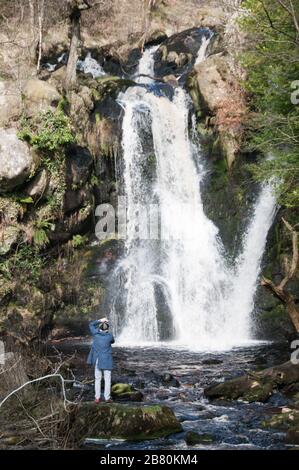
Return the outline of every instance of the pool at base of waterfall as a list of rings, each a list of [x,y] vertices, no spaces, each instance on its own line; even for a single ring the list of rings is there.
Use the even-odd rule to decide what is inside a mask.
[[[159,439],[136,442],[127,442],[115,440],[102,440],[91,439],[86,441],[86,448],[109,449],[165,449],[191,450],[198,449],[285,449],[289,447],[285,442],[285,433],[264,427],[262,423],[280,408],[289,405],[289,399],[278,392],[273,394],[266,403],[248,403],[238,400],[232,401],[216,400],[210,401],[204,397],[203,390],[207,385],[241,375],[248,370],[263,369],[288,360],[289,352],[287,344],[258,344],[254,346],[235,348],[229,351],[219,352],[194,352],[183,349],[172,349],[165,347],[114,347],[114,356],[115,368],[112,379],[114,383],[128,383],[143,393],[143,404],[162,404],[171,407],[182,426],[183,432]],[[68,354],[77,350],[74,373],[78,380],[93,380],[93,370],[84,364],[91,342],[83,338],[77,342],[66,340],[54,345],[63,353]],[[202,442],[192,445],[188,441],[188,430],[202,436]],[[84,400],[93,400],[93,386],[80,397]]]

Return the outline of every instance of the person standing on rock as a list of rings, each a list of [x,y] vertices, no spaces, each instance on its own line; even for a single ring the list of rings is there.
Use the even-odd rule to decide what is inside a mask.
[[[111,372],[113,368],[112,348],[111,346],[115,341],[113,336],[109,329],[109,322],[107,318],[102,318],[102,319],[90,322],[89,325],[90,331],[93,337],[93,343],[87,359],[87,364],[95,366],[95,403],[101,403],[101,385],[102,375],[104,375],[104,380],[105,384],[104,391],[104,398],[106,402],[112,402],[111,397]]]

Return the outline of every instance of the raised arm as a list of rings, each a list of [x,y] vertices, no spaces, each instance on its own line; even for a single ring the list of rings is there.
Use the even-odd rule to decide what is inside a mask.
[[[89,328],[92,335],[94,335],[98,333],[98,329],[97,327],[100,322],[98,321],[100,320],[95,320],[97,321],[91,321],[89,324]]]

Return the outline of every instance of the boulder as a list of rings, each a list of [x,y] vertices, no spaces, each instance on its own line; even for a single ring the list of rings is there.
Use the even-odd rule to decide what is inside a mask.
[[[152,46],[158,44],[159,44],[167,39],[167,35],[165,31],[158,29],[157,30],[153,30],[149,32],[146,36],[144,41],[144,45],[148,46]],[[143,43],[139,44],[142,45],[142,44]]]
[[[3,225],[5,226],[0,229],[0,256],[6,255],[18,241],[20,239],[21,231],[22,233],[21,228],[16,225]]]
[[[169,373],[164,373],[161,377],[161,381],[163,385],[165,385],[175,387],[179,387],[180,385],[179,381],[171,374]]]
[[[67,148],[66,153],[66,181],[69,187],[73,187],[73,185],[80,186],[84,185],[87,181],[91,173],[93,161],[92,157],[88,149],[84,147],[78,145],[72,144]]]
[[[192,28],[170,36],[164,41],[156,52],[155,71],[155,75],[158,77],[163,77],[170,74],[179,75],[186,72],[186,66],[190,65],[191,66],[194,62],[202,41],[202,37],[206,34],[206,30],[202,28]]]
[[[111,390],[113,398],[120,400],[129,401],[142,401],[143,397],[142,393],[139,391],[134,389],[131,385],[123,383],[118,383],[113,385]]]
[[[16,120],[21,115],[22,109],[22,105],[21,92],[16,82],[10,81],[0,81],[0,126],[4,126],[13,120]]]
[[[143,405],[107,404],[97,404],[88,402],[84,402],[73,407],[71,412],[64,415],[64,419],[60,428],[60,431],[63,436],[69,436],[69,445],[80,444],[85,438],[112,439],[124,439],[130,441],[139,441],[159,438],[182,431],[181,425],[170,408],[159,405]]]
[[[191,446],[198,444],[211,444],[215,439],[213,435],[212,434],[204,433],[200,433],[193,431],[188,431],[185,436],[185,438],[186,444]]]
[[[78,209],[84,205],[85,204],[92,201],[91,196],[91,194],[89,190],[81,188],[77,190],[67,189],[64,195],[64,212],[66,213],[71,212]]]
[[[48,187],[49,181],[49,175],[47,170],[46,169],[42,169],[39,173],[35,175],[33,179],[29,182],[28,186],[25,189],[25,193],[33,198],[40,198],[45,194]]]
[[[4,193],[12,190],[21,184],[33,173],[38,163],[38,157],[26,143],[18,139],[16,129],[11,128],[7,129],[0,129],[0,193]]]
[[[40,112],[44,112],[51,108],[54,110],[57,106],[61,98],[61,96],[55,87],[49,83],[45,81],[37,79],[29,79],[24,86],[23,91],[25,111],[28,116],[32,116]]]
[[[259,372],[252,372],[237,378],[231,379],[219,384],[213,384],[205,389],[204,393],[207,398],[216,399],[242,399],[249,402],[257,401],[262,402],[266,401],[272,394],[274,390],[279,389],[294,383],[299,382],[299,364],[292,364],[291,362],[287,362],[281,365],[272,367]]]

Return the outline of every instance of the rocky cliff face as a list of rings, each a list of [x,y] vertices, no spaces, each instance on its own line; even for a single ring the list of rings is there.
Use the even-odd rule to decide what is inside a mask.
[[[239,243],[234,234],[241,232],[244,213],[254,198],[255,188],[244,190],[244,183],[249,179],[242,163],[248,161],[248,156],[240,154],[244,118],[246,114],[246,98],[238,82],[242,71],[236,66],[232,49],[241,47],[243,39],[234,33],[235,23],[220,2],[175,1],[157,2],[150,24],[141,34],[144,17],[140,15],[133,27],[132,23],[124,24],[123,7],[113,9],[109,17],[102,17],[97,24],[82,19],[82,59],[89,52],[103,69],[105,75],[98,77],[78,72],[77,87],[69,93],[64,92],[65,59],[69,44],[66,22],[50,24],[43,42],[40,71],[36,72],[36,65],[26,54],[18,55],[17,50],[30,40],[26,20],[21,28],[12,11],[10,29],[1,31],[2,38],[9,38],[14,30],[19,41],[13,44],[11,51],[0,45],[0,259],[0,322],[2,335],[11,335],[19,341],[27,343],[45,336],[54,326],[56,335],[83,332],[86,319],[99,303],[103,287],[88,269],[94,253],[87,244],[93,239],[95,206],[106,201],[114,204],[117,193],[116,155],[121,156],[120,146],[122,109],[116,99],[119,92],[132,85],[132,77],[143,47],[149,44],[158,44],[155,73],[164,82],[171,80],[172,85],[183,84],[188,90],[193,101],[199,131],[209,158],[210,176],[206,184],[205,205],[210,217],[218,224],[225,244],[234,253]],[[200,43],[199,28],[210,28],[214,35],[209,45],[207,61],[194,66]],[[118,248],[109,242],[98,250],[98,259],[114,263]],[[264,311],[268,312],[279,307],[271,297]],[[275,254],[271,252],[270,261],[272,268]]]

